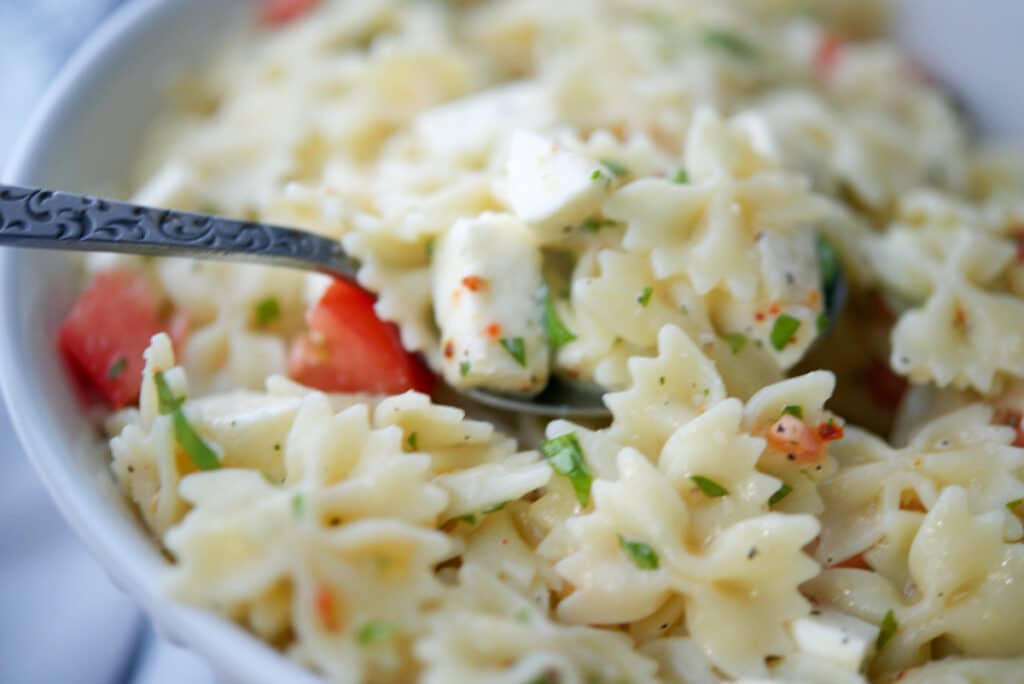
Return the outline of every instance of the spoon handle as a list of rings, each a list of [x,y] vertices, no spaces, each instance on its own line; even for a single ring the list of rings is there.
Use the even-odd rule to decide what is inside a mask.
[[[198,213],[152,208],[90,196],[0,184],[0,246],[82,251],[115,252],[159,256],[245,261],[324,272],[354,280],[359,263],[345,253],[338,241],[301,230]]]

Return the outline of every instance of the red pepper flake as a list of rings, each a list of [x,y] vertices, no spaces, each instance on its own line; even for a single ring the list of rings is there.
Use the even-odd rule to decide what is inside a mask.
[[[845,48],[845,41],[834,33],[825,32],[819,42],[814,58],[814,71],[817,78],[823,81],[829,80]]]
[[[919,468],[923,465],[922,459],[918,457],[914,459],[912,463],[915,468]]]
[[[817,289],[810,289],[807,293],[804,302],[808,307],[815,307],[819,304],[821,295],[820,291]]]
[[[905,678],[905,677],[909,671],[910,670],[904,670],[900,672],[896,678],[896,681],[899,681]]]
[[[820,439],[825,442],[838,440],[843,438],[844,434],[844,428],[833,420],[829,420],[818,425],[817,432]]]
[[[1019,411],[1012,409],[1003,407],[996,409],[992,419],[992,424],[1011,427],[1016,430],[1016,435],[1012,445],[1018,447],[1024,447],[1024,430],[1021,425],[1023,414]]]
[[[314,598],[315,608],[317,616],[323,629],[329,632],[338,632],[341,628],[341,624],[337,601],[332,591],[327,587],[321,585],[317,589]]]
[[[954,328],[961,334],[966,334],[968,327],[968,320],[966,312],[961,304],[958,302],[954,308],[953,323]]]
[[[443,353],[446,359],[450,359],[454,357],[455,353],[455,346],[453,340],[448,340],[444,345],[443,349]]]
[[[273,26],[281,26],[297,19],[312,10],[319,4],[319,0],[269,0],[262,6],[261,19],[265,24]]]
[[[894,373],[886,361],[875,357],[870,363],[865,371],[865,383],[869,398],[878,408],[887,411],[896,411],[908,389],[908,383],[905,378]]]
[[[496,322],[491,322],[485,327],[484,332],[489,339],[494,340],[501,338],[502,334],[502,326]]]
[[[781,306],[778,302],[774,302],[770,305],[769,312],[771,315],[776,316],[781,312]]]
[[[765,319],[765,314],[761,311],[755,311],[754,316],[755,320],[759,322],[763,322]]]
[[[467,289],[473,292],[479,292],[486,284],[486,280],[477,275],[465,276],[461,281],[463,286]]]
[[[506,545],[510,542],[509,541],[506,537],[501,540],[501,544]]]

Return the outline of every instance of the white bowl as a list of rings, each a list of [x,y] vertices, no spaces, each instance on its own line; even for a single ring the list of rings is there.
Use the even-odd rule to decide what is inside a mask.
[[[317,679],[241,629],[217,617],[170,603],[161,595],[160,578],[168,563],[121,497],[110,473],[107,456],[78,405],[53,344],[55,331],[74,297],[75,279],[71,260],[59,254],[5,250],[0,255],[0,379],[7,404],[22,444],[64,515],[111,575],[114,582],[143,606],[163,634],[203,656],[224,680],[250,683],[313,682]],[[110,192],[123,188],[138,145],[153,115],[165,105],[165,88],[173,75],[215,49],[230,22],[251,3],[245,0],[139,0],[122,8],[87,42],[53,85],[5,174],[10,182],[86,192]],[[898,32],[939,75],[957,85],[985,128],[1001,134],[1019,132],[1024,124],[1024,100],[1005,65],[1024,63],[1024,48],[1011,34],[1024,15],[1024,4],[991,0],[968,7],[956,0],[904,0]],[[961,31],[967,21],[973,32]]]

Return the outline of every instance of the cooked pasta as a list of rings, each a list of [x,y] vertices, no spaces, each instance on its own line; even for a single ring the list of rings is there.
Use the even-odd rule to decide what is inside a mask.
[[[220,613],[330,680],[578,684],[602,682],[1016,682],[1024,659],[1024,393],[1023,167],[981,149],[948,98],[883,35],[876,3],[720,0],[487,0],[442,3],[401,0],[327,0],[282,25],[256,25],[187,86],[142,157],[138,201],[288,224],[335,238],[362,263],[358,282],[376,298],[321,276],[261,267],[103,256],[88,262],[92,272],[131,271],[170,321],[148,344],[138,404],[110,416],[112,468],[125,494],[171,557],[165,584],[171,597]],[[428,396],[425,364],[449,386],[534,394],[554,376],[603,388],[610,421],[546,423],[483,412],[441,391]],[[843,319],[832,322],[839,285],[850,290]],[[863,414],[876,434],[854,425]],[[106,372],[117,383],[122,360]]]

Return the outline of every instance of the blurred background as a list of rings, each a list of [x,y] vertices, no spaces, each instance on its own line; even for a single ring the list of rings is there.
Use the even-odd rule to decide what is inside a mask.
[[[188,654],[160,640],[131,601],[115,587],[63,521],[18,446],[9,421],[0,402],[0,607],[0,682],[7,684],[122,684],[169,684],[214,682],[204,666]],[[17,136],[52,77],[85,36],[123,0],[0,0],[0,153],[0,169],[5,163]]]

